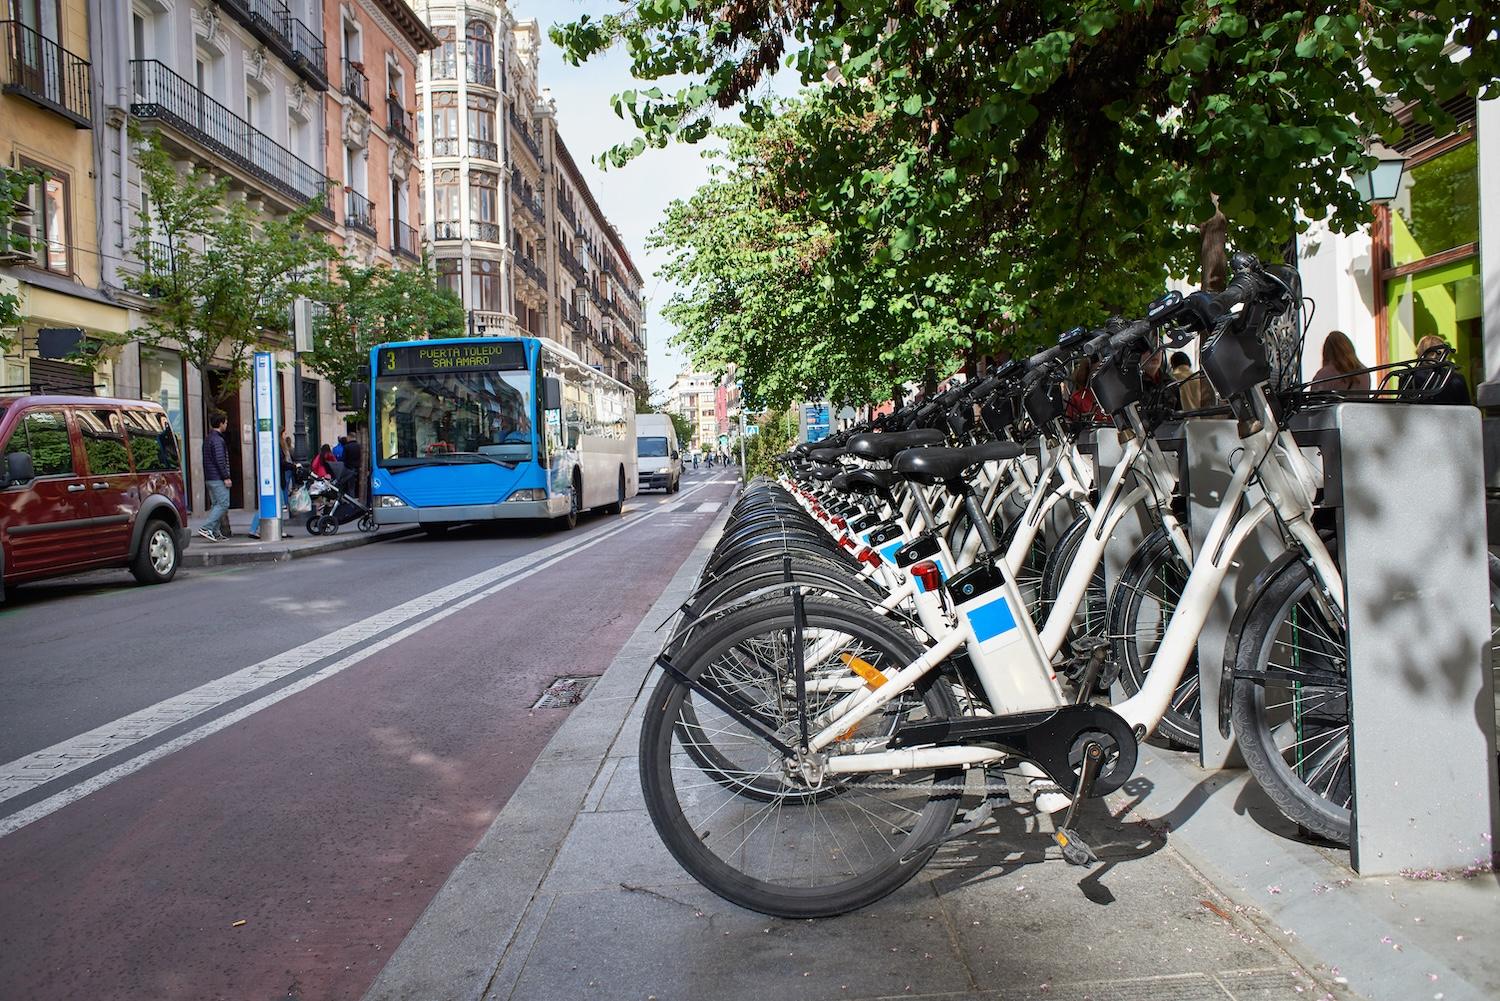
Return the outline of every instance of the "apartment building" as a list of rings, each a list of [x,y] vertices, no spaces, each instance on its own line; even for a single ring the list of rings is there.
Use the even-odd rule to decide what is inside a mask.
[[[10,233],[35,249],[0,247],[0,292],[17,295],[23,320],[19,330],[8,332],[16,347],[0,359],[0,385],[12,390],[51,388],[88,392],[109,382],[86,367],[43,355],[64,353],[39,343],[41,329],[80,330],[83,335],[120,334],[129,329],[129,312],[102,289],[97,193],[93,180],[96,140],[101,129],[90,13],[84,0],[0,0],[0,161],[8,168],[26,170],[42,178],[31,187],[10,225]]]
[[[719,377],[712,372],[680,372],[668,388],[666,409],[688,419],[693,425],[691,444],[700,450],[717,448],[719,433],[726,433],[727,423],[719,421]]]
[[[415,220],[422,186],[415,148],[416,69],[422,52],[437,46],[437,39],[403,0],[329,0],[324,11],[323,31],[331,53],[329,64],[331,86],[324,97],[329,174],[342,183],[340,224],[334,237],[351,259],[363,264],[396,265],[421,261],[422,244]]]
[[[559,133],[557,107],[540,81],[541,30],[535,20],[517,21],[504,3],[473,0],[456,4],[420,3],[417,9],[436,37],[438,46],[425,56],[417,84],[417,145],[425,165],[422,215],[439,282],[463,298],[473,334],[508,333],[544,337],[576,352],[585,362],[627,383],[645,378],[645,333],[642,279],[621,239],[598,206]]]

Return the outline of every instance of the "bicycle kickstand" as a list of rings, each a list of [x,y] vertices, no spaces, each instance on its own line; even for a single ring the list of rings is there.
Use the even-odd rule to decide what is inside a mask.
[[[1064,858],[1069,864],[1083,866],[1096,863],[1100,860],[1093,849],[1079,837],[1073,826],[1075,816],[1080,804],[1092,791],[1093,784],[1102,764],[1103,748],[1099,742],[1091,740],[1084,745],[1082,764],[1076,789],[1063,821],[1053,834],[1054,841],[1060,846]]]

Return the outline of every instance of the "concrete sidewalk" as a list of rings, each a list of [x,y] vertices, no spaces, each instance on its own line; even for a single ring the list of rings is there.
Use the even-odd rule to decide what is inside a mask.
[[[1001,1001],[1269,1001],[1273,999],[1472,1000],[1495,997],[1497,895],[1492,877],[1458,883],[1356,879],[1340,854],[1286,840],[1274,824],[1246,815],[1253,798],[1229,776],[1208,778],[1180,756],[1148,747],[1136,778],[1107,802],[1092,804],[1080,824],[1105,861],[1089,871],[1057,860],[1048,818],[1022,806],[976,834],[947,846],[916,880],[871,908],[839,919],[800,922],[772,919],[731,906],[694,883],[667,854],[644,811],[636,764],[642,686],[656,683],[649,666],[661,640],[652,630],[684,600],[718,533],[714,526],[583,704],[573,712],[473,853],[457,868],[371,988],[366,1001],[638,999],[668,1001],[915,997]]]
[[[248,535],[253,515],[249,511],[231,510],[229,514],[232,535],[224,542],[210,542],[195,534],[202,517],[190,518],[192,530],[188,549],[182,554],[183,567],[206,567],[282,561],[347,549],[378,541],[384,541],[418,534],[421,530],[414,526],[388,526],[371,533],[360,533],[354,523],[339,526],[338,534],[330,536],[313,536],[305,530],[305,518],[283,519],[284,538],[275,542],[251,539]]]

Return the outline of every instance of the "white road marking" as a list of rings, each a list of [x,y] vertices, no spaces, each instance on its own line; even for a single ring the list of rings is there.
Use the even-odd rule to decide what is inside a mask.
[[[718,502],[707,502],[699,504],[696,508],[697,512],[701,513],[716,512],[722,505]]]
[[[0,820],[0,836],[8,834],[171,753],[341,671],[465,607],[665,511],[659,507],[631,519],[606,525],[528,554],[413,599],[189,691],[0,766],[0,805],[42,784],[58,780],[106,756],[129,750],[171,727],[223,705],[412,620],[418,621],[242,708]],[[707,483],[686,491],[690,495]]]

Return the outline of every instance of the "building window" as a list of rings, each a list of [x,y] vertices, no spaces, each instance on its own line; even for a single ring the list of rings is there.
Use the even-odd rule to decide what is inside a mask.
[[[446,25],[433,27],[434,33],[440,43],[431,58],[432,79],[455,79],[457,74],[455,27]]]
[[[473,261],[473,300],[477,309],[485,311],[499,311],[503,310],[501,278],[499,264],[494,261],[481,259]]]
[[[1470,127],[1411,156],[1398,197],[1381,211],[1378,244],[1381,260],[1383,337],[1379,338],[1377,362],[1386,363],[1414,358],[1417,343],[1427,336],[1438,336],[1456,350],[1454,359],[1471,390],[1486,377],[1483,350],[1483,302],[1477,246],[1479,231],[1479,198],[1478,149]]]
[[[491,28],[485,21],[471,19],[466,28],[466,62],[468,82],[489,86],[494,85],[494,49]]]
[[[433,149],[433,156],[457,156],[460,152],[458,147],[459,139],[458,122],[459,118],[457,93],[445,92],[432,95]]]
[[[469,207],[472,238],[492,242],[499,242],[498,174],[486,171],[471,171],[469,175]]]
[[[481,95],[468,95],[468,131],[470,143],[470,155],[498,161],[498,146],[495,133],[495,116],[496,102],[492,98]]]
[[[448,290],[455,296],[462,299],[462,261],[457,258],[439,258],[436,263],[437,277],[437,283],[439,287]]]
[[[457,170],[443,170],[436,173],[433,186],[434,206],[435,239],[461,239],[461,189]]]
[[[302,412],[301,419],[304,423],[308,457],[316,453],[321,443],[320,394],[319,391],[320,383],[314,379],[302,379]]]
[[[32,214],[31,219],[36,241],[33,256],[35,266],[62,275],[72,275],[71,260],[69,178],[62,172],[22,159],[21,167],[43,174],[42,179],[28,189],[28,201]]]

